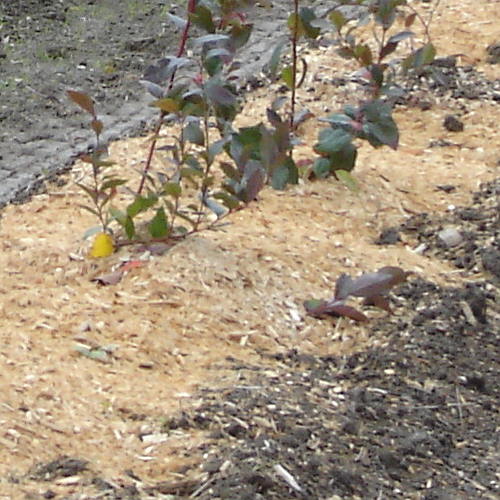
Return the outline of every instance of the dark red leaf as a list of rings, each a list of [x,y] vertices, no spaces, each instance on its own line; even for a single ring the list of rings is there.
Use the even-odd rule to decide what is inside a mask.
[[[90,114],[95,117],[95,113],[93,101],[89,96],[81,92],[76,91],[72,90],[68,90],[67,93],[70,99]]]
[[[364,304],[367,305],[371,305],[377,307],[386,311],[390,314],[392,314],[392,310],[390,306],[389,300],[385,297],[381,295],[377,295],[369,298],[370,299],[365,299]]]
[[[328,314],[342,317],[346,317],[352,319],[356,321],[368,321],[368,319],[363,313],[351,306],[349,306],[343,303],[338,303],[328,308]]]
[[[363,274],[357,278],[352,278],[346,275],[341,275],[337,281],[336,286],[335,299],[346,299],[349,295],[368,298],[386,293],[394,286],[405,281],[408,275],[408,273],[398,267],[392,266],[386,266],[375,272]]]

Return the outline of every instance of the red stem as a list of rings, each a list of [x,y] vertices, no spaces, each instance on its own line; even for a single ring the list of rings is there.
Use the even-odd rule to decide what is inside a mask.
[[[166,113],[161,110],[159,119],[154,131],[153,139],[151,143],[146,162],[143,171],[137,193],[137,197],[142,193],[147,175],[150,169],[154,152],[156,148],[157,141]],[[177,54],[177,57],[181,57],[184,53],[191,24],[190,14],[194,13],[197,0],[188,0],[187,15],[188,13],[186,24],[183,31]],[[175,69],[168,84],[168,91],[172,88],[175,76]]]

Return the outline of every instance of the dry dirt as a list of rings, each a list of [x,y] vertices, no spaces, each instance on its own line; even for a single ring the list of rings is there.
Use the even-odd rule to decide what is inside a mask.
[[[282,373],[285,364],[293,374],[297,361],[290,358],[290,351],[318,359],[351,359],[387,346],[390,338],[385,330],[341,320],[334,323],[305,316],[302,301],[314,297],[328,297],[340,273],[355,274],[393,264],[415,273],[413,278],[441,286],[462,288],[465,283],[490,279],[483,269],[458,270],[451,261],[414,250],[420,245],[414,234],[401,231],[401,240],[393,245],[375,245],[375,241],[385,228],[399,226],[422,211],[437,217],[472,204],[472,195],[483,183],[498,179],[498,100],[458,98],[429,92],[430,110],[401,105],[395,115],[403,137],[398,151],[362,146],[355,173],[361,189],[356,195],[334,180],[300,184],[280,193],[266,188],[258,201],[230,218],[228,226],[187,239],[161,256],[143,256],[144,266],[131,270],[117,286],[101,287],[90,279],[129,258],[133,250],[122,249],[107,259],[88,261],[81,234],[95,223],[77,204],[86,201],[72,182],[62,187],[53,185],[24,205],[6,207],[2,212],[0,253],[0,394],[0,498],[182,498],[295,498],[374,498],[355,488],[333,495],[316,491],[302,497],[271,468],[268,475],[283,483],[284,493],[273,493],[270,484],[247,497],[209,494],[208,472],[198,467],[214,437],[210,425],[169,425],[180,415],[189,415],[207,401],[207,392],[241,386],[242,372],[253,366],[265,372],[262,379],[273,385],[273,373]],[[485,47],[498,40],[498,1],[443,1],[432,30],[440,55],[463,54],[458,63],[471,66],[490,81],[500,78],[500,66],[487,64]],[[348,98],[349,88],[340,89],[328,82],[336,62],[332,48],[309,51],[311,69],[299,99],[319,117]],[[149,143],[145,137],[112,143],[110,156],[130,175],[143,163]],[[313,119],[303,126],[297,158],[309,158],[319,125]],[[269,90],[248,94],[246,119],[253,123],[268,103]],[[108,346],[107,363],[87,358],[75,349],[82,344],[91,347]],[[442,125],[447,114],[457,114],[466,126],[462,132],[448,132]],[[483,486],[464,498],[495,498],[496,486]],[[68,176],[73,180],[89,173],[78,163]],[[385,491],[383,498],[427,498]],[[166,487],[182,480],[187,490]],[[403,306],[396,308],[396,317],[409,314]],[[493,312],[489,324],[498,325],[498,312]],[[374,320],[386,314],[368,311]],[[449,193],[437,186],[455,186]]]

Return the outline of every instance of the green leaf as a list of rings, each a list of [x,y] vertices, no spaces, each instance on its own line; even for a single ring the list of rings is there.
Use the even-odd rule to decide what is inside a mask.
[[[186,26],[187,22],[186,20],[180,17],[167,12],[167,17],[173,24],[176,28],[180,30],[184,30]]]
[[[194,42],[197,45],[204,45],[208,43],[220,42],[222,41],[226,42],[230,39],[229,35],[220,33],[216,33],[218,34],[211,34],[202,36],[195,39]]]
[[[336,113],[324,118],[320,118],[319,121],[327,122],[336,127],[351,127],[353,119],[349,116],[345,114],[341,113]]]
[[[177,113],[180,109],[180,103],[176,100],[170,97],[166,97],[159,99],[150,103],[150,106],[157,107],[163,111],[167,113]]]
[[[363,105],[362,109],[364,116],[364,120],[363,131],[366,135],[368,140],[372,146],[377,147],[383,144],[389,145],[392,149],[397,149],[399,141],[399,132],[396,124],[392,117],[392,109],[388,104],[380,100],[374,100]]]
[[[202,146],[205,144],[205,137],[203,132],[198,122],[199,121],[190,121],[184,128],[182,133],[185,140],[197,145]]]
[[[235,51],[243,47],[248,41],[252,32],[252,24],[235,24],[232,28],[230,33],[231,37],[230,44]]]
[[[226,139],[221,139],[211,143],[208,149],[208,153],[209,155],[208,159],[210,164],[212,164],[216,156],[222,152],[227,141]]]
[[[85,205],[80,204],[76,205],[78,206],[84,210],[85,210],[99,218],[99,212],[95,209]]]
[[[283,164],[274,169],[272,173],[271,180],[271,184],[274,189],[279,190],[284,190],[288,182],[289,171],[287,166]]]
[[[270,78],[274,80],[276,78],[280,61],[281,59],[281,54],[283,49],[287,43],[287,40],[281,40],[275,47],[268,62],[265,66],[265,70],[267,74]]]
[[[375,21],[383,26],[386,30],[390,28],[394,22],[396,18],[396,7],[399,2],[396,0],[379,0],[376,7],[375,14]]]
[[[335,175],[339,181],[341,181],[350,191],[355,192],[359,192],[359,187],[356,181],[349,172],[345,170],[339,169],[340,170],[335,170]]]
[[[94,203],[97,201],[98,197],[98,191],[97,191],[93,188],[91,188],[82,183],[76,182],[74,183],[89,196],[94,202]]]
[[[138,195],[135,199],[127,208],[127,215],[132,218],[141,212],[142,212],[155,205],[157,201],[156,196],[152,195],[145,197]]]
[[[313,39],[317,38],[320,33],[320,28],[312,26],[312,22],[317,19],[316,15],[312,9],[308,7],[304,7],[300,9],[299,16],[305,33],[308,38]]]
[[[186,167],[181,169],[181,174],[182,178],[202,177],[203,175],[203,171],[199,170],[198,168]]]
[[[189,14],[190,19],[195,25],[203,29],[209,33],[215,33],[215,25],[213,21],[212,14],[210,9],[202,5],[198,4],[194,12],[194,13]]]
[[[328,15],[329,19],[335,27],[336,28],[339,33],[341,29],[347,22],[347,21],[343,14],[340,11],[334,10]]]
[[[354,47],[354,56],[362,65],[367,66],[371,64],[373,60],[372,54],[371,50],[369,46],[365,44],[359,44]]]
[[[297,39],[300,39],[305,33],[305,29],[301,20],[300,15],[295,15],[297,14],[293,13],[289,15],[287,22],[289,29],[292,34],[292,36],[296,35]]]
[[[289,88],[292,89],[294,84],[293,79],[293,68],[290,66],[286,66],[288,67],[283,68],[281,72],[281,77],[282,79]]]
[[[124,179],[110,179],[106,181],[101,185],[100,190],[103,191],[126,184],[128,181]]]
[[[432,63],[436,55],[436,49],[432,43],[429,43],[410,54],[407,58],[403,60],[402,64],[402,68],[406,71],[413,68],[419,68],[425,65]]]
[[[132,217],[128,216],[127,217],[124,226],[123,226],[128,239],[131,240],[135,237],[136,232],[134,223]]]
[[[155,215],[149,224],[148,228],[150,235],[154,238],[163,238],[169,234],[169,227],[165,212],[163,207],[157,208],[157,210]]]
[[[182,188],[180,184],[175,182],[168,182],[164,184],[163,188],[163,192],[167,195],[177,198],[181,196],[182,192]]]
[[[303,304],[307,312],[312,311],[317,309],[321,306],[325,306],[326,302],[325,300],[315,299],[311,299],[304,301],[304,303]]]
[[[297,184],[299,179],[299,174],[298,169],[295,163],[291,157],[287,157],[283,163],[275,168],[274,169],[271,174],[271,184],[273,188],[277,190],[284,190],[287,184]]]
[[[109,212],[112,217],[121,225],[124,227],[127,216],[127,214],[121,210],[120,210],[115,207],[111,206],[110,208],[109,206]]]
[[[135,228],[134,223],[132,217],[128,215],[124,212],[114,207],[110,207],[109,212],[114,219],[122,226],[129,240],[133,239],[135,235]]]
[[[87,229],[83,235],[82,239],[86,240],[87,239],[92,236],[93,236],[98,233],[103,231],[103,230],[102,226],[94,226],[94,227]]]
[[[352,142],[348,142],[341,150],[331,153],[329,156],[330,168],[335,171],[340,170],[350,171],[354,168],[357,156],[357,149]]]
[[[330,128],[327,128],[320,131],[318,139],[320,140],[314,147],[314,151],[322,155],[329,155],[338,151],[341,151],[347,144],[351,143],[352,137],[347,131],[339,128],[334,129]]]
[[[221,191],[221,192],[214,193],[213,198],[221,200],[224,205],[230,210],[234,210],[238,208],[240,205],[240,201],[235,197],[228,193],[224,192]]]
[[[236,96],[229,91],[229,90],[219,83],[211,80],[209,80],[205,86],[205,90],[208,97],[211,102],[215,105],[228,106],[233,106],[236,102]]]
[[[260,125],[256,125],[258,126],[244,127],[240,128],[237,137],[239,141],[243,146],[247,146],[258,147],[262,134]]]
[[[223,67],[224,67],[224,63],[221,57],[210,57],[207,53],[207,57],[203,58],[203,66],[207,72],[210,77],[215,76],[222,71]]]
[[[331,173],[331,164],[329,158],[320,157],[316,158],[312,168],[312,170],[315,176],[320,179],[328,177]]]
[[[299,180],[299,172],[297,167],[293,159],[289,156],[285,159],[285,164],[288,170],[288,183],[293,184],[298,184]]]

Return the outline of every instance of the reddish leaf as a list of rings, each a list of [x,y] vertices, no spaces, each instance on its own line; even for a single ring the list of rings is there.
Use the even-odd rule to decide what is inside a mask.
[[[76,91],[72,90],[68,90],[67,93],[70,99],[90,114],[95,117],[96,116],[94,108],[93,100],[87,95],[81,92]]]
[[[260,166],[256,166],[248,172],[245,172],[246,182],[246,186],[244,198],[244,203],[249,203],[255,199],[263,187],[265,183],[265,175],[263,170]],[[251,166],[252,164],[250,161],[249,163]]]
[[[343,303],[339,303],[329,308],[328,314],[332,314],[336,316],[346,317],[352,319],[356,321],[368,321],[368,318],[364,314],[353,307],[347,305]]]
[[[94,119],[90,124],[96,135],[100,135],[103,129],[103,125],[102,121]]]
[[[144,265],[143,261],[137,260],[132,260],[123,263],[120,269],[124,272],[133,269],[141,267]]]
[[[405,27],[407,28],[411,26],[414,22],[416,18],[416,13],[412,13],[406,17],[405,22]]]
[[[321,317],[327,315],[338,317],[346,317],[358,321],[367,321],[368,319],[365,315],[353,307],[346,304],[342,301],[335,300],[331,301],[325,301],[313,299],[314,300],[305,301],[304,306],[308,314],[315,317]]]
[[[392,266],[386,266],[376,272],[363,274],[357,278],[353,279],[345,274],[340,276],[336,284],[335,299],[345,299],[350,295],[355,296],[369,298],[387,293],[394,286],[405,281],[409,274],[398,267]]]
[[[82,154],[77,157],[82,161],[86,163],[92,164],[94,162],[93,157],[87,154]]]
[[[385,297],[381,295],[377,295],[375,296],[368,298],[370,299],[365,299],[364,304],[367,305],[372,305],[386,311],[390,314],[392,314],[392,310],[390,306],[389,300]]]

